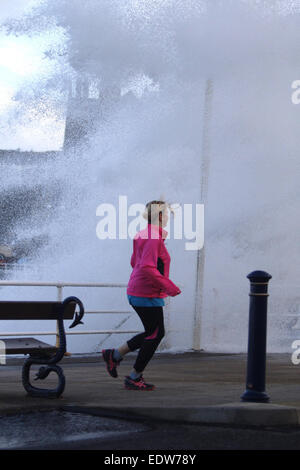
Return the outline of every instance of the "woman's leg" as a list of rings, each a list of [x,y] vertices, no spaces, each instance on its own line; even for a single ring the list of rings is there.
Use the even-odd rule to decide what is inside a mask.
[[[125,355],[129,352],[130,352],[130,350],[128,346],[127,342],[125,343],[117,349],[120,355],[120,356],[124,356]]]
[[[153,356],[157,348],[165,333],[163,314],[163,307],[139,307],[133,306],[140,318],[146,331],[138,335],[137,335],[127,342],[128,347],[132,351],[139,349],[139,352],[134,365],[135,372],[142,373],[143,371],[150,360]]]
[[[118,361],[122,359],[127,353],[135,350],[140,348],[145,336],[145,333],[140,333],[132,338],[116,349],[110,350],[108,350],[112,352],[112,356],[113,360]],[[129,346],[128,344],[130,344],[130,348]]]

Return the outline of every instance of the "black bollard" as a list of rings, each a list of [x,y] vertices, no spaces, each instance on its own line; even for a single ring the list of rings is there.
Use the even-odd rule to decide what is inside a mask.
[[[249,322],[248,345],[246,389],[241,398],[242,401],[260,402],[269,402],[269,397],[265,392],[266,355],[267,319],[267,309],[268,287],[268,283],[272,276],[266,272],[262,271],[255,271],[246,276],[250,281],[250,293]]]

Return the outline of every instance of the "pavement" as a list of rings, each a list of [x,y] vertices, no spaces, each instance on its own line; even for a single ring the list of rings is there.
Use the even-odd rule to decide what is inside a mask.
[[[135,357],[135,353],[128,354],[118,368],[119,377],[114,379],[107,372],[101,354],[65,356],[60,363],[66,378],[66,385],[63,395],[59,398],[36,398],[28,396],[22,386],[21,377],[23,358],[8,357],[6,365],[1,365],[0,406],[0,416],[34,411],[57,410],[65,410],[100,414],[104,416],[147,418],[169,422],[211,424],[220,424],[244,426],[298,426],[300,422],[300,365],[293,365],[290,354],[268,354],[266,369],[266,392],[270,398],[269,403],[258,403],[242,402],[240,397],[245,390],[247,363],[247,354],[219,354],[202,351],[198,352],[192,351],[178,354],[162,353],[156,352],[144,373],[145,380],[156,385],[156,390],[146,392],[125,390],[123,384],[124,376],[130,373]],[[51,381],[56,384],[55,374],[51,374],[46,380],[45,386],[51,386]]]

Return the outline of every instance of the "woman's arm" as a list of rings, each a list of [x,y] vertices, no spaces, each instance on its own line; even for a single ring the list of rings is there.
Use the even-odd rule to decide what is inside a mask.
[[[168,295],[174,296],[180,293],[180,289],[169,279],[161,274],[157,268],[157,263],[160,245],[163,242],[162,239],[148,238],[144,246],[141,261],[140,267],[143,271],[144,275],[151,281],[152,281],[155,286],[160,289]]]

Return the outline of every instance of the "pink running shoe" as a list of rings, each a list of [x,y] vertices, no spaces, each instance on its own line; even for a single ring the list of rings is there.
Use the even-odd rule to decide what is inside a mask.
[[[143,390],[148,391],[156,389],[154,388],[156,387],[152,384],[149,384],[145,382],[143,377],[142,375],[137,379],[135,380],[130,378],[129,376],[126,376],[124,382],[125,389],[130,390]]]
[[[108,372],[111,376],[115,378],[118,377],[117,371],[116,368],[120,363],[123,359],[118,360],[120,361],[116,361],[113,359],[113,355],[114,349],[103,349],[102,352],[103,359],[106,363],[106,367]]]

